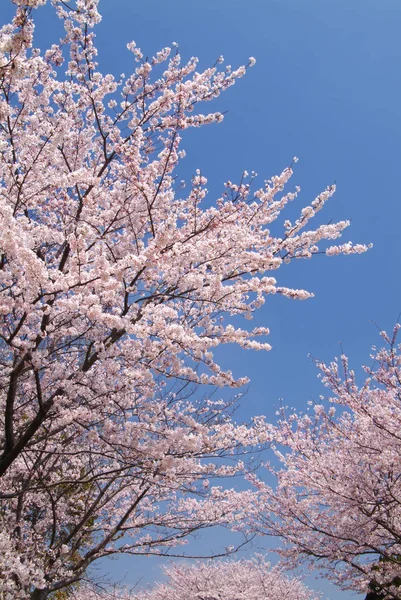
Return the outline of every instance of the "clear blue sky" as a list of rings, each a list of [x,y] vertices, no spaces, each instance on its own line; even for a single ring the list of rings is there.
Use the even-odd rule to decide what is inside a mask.
[[[272,297],[258,315],[255,323],[270,326],[273,349],[270,354],[226,350],[221,360],[239,375],[248,374],[252,380],[241,414],[246,415],[265,413],[272,418],[280,397],[287,404],[301,408],[322,392],[308,353],[327,361],[339,353],[339,341],[357,371],[362,363],[369,362],[370,345],[379,343],[375,323],[382,329],[391,328],[401,312],[401,288],[399,274],[401,251],[400,165],[401,161],[401,3],[397,0],[157,0],[99,0],[103,20],[97,31],[101,70],[115,73],[130,72],[132,59],[124,45],[133,38],[147,55],[176,40],[184,57],[199,56],[203,67],[213,63],[221,53],[232,66],[245,63],[249,56],[256,56],[257,64],[242,81],[222,96],[215,108],[229,111],[223,124],[189,132],[183,142],[188,154],[182,167],[189,179],[198,166],[209,179],[209,190],[219,195],[221,182],[237,179],[244,169],[257,171],[262,180],[280,172],[296,155],[299,159],[293,180],[304,190],[298,202],[299,208],[335,180],[338,192],[325,208],[321,221],[353,219],[343,241],[375,244],[372,250],[362,256],[325,258],[294,263],[276,273],[280,283],[313,291],[316,297],[303,303]],[[43,9],[43,25],[38,28],[38,46],[53,40],[48,11]],[[125,560],[122,567],[113,562],[111,569],[121,575],[127,570],[129,582],[138,579],[138,568]],[[326,591],[330,600],[357,597],[328,588],[317,580],[313,586]],[[6,22],[12,11],[12,5],[2,0],[1,21]],[[149,570],[143,559],[139,561],[141,573]]]

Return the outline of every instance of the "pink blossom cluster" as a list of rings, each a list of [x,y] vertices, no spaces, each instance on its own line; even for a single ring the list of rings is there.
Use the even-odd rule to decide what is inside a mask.
[[[319,596],[310,590],[295,577],[289,578],[280,567],[272,567],[262,556],[251,559],[215,561],[173,565],[165,569],[168,579],[166,583],[160,583],[148,591],[142,591],[138,595],[134,594],[133,600],[275,600],[279,598],[283,600],[318,600]]]
[[[197,171],[188,192],[176,186],[176,168],[184,153],[180,141],[184,129],[222,121],[222,113],[201,111],[201,102],[213,100],[242,77],[255,60],[236,69],[220,67],[222,60],[200,72],[195,57],[183,63],[176,44],[147,61],[135,43],[127,44],[136,61],[133,73],[119,78],[98,72],[93,27],[100,20],[96,0],[52,1],[58,16],[64,23],[65,37],[42,53],[34,47],[34,21],[44,0],[17,0],[14,21],[0,30],[0,484],[1,545],[8,544],[7,578],[0,562],[0,591],[19,599],[41,600],[78,582],[96,559],[115,554],[163,554],[184,544],[191,532],[218,524],[232,526],[249,502],[250,494],[207,483],[247,472],[246,455],[270,444],[272,428],[261,417],[248,424],[238,424],[230,417],[234,401],[211,399],[212,388],[235,388],[248,381],[219,366],[212,353],[218,345],[235,343],[246,349],[269,350],[267,327],[241,328],[234,316],[249,319],[271,293],[301,300],[311,296],[310,292],[281,286],[271,274],[287,262],[324,251],[325,241],[337,240],[349,223],[345,220],[309,229],[309,222],[333,193],[333,186],[322,193],[279,235],[281,213],[299,192],[283,192],[293,172],[290,167],[255,190],[252,175],[244,174],[239,184],[228,183],[214,203],[207,199],[206,177]],[[365,245],[326,248],[327,254],[361,252]]]
[[[401,553],[401,348],[396,339],[400,325],[396,325],[392,337],[383,334],[387,346],[372,354],[373,367],[366,367],[367,379],[362,385],[358,384],[345,356],[329,365],[319,364],[323,381],[332,393],[328,403],[314,404],[307,413],[286,415],[284,410],[275,432],[276,455],[282,466],[277,468],[273,462],[265,466],[276,479],[277,485],[272,487],[259,478],[251,477],[258,492],[254,515],[256,530],[281,537],[285,544],[280,552],[291,566],[302,560],[318,566],[323,573],[344,588],[366,593],[369,589],[378,593],[377,598],[399,599],[401,583],[400,557]]]

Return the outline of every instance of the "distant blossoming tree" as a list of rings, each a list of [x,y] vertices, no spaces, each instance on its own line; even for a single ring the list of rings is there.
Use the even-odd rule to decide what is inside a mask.
[[[198,172],[185,192],[177,185],[175,171],[181,156],[181,131],[222,120],[221,113],[200,113],[198,104],[217,97],[245,73],[247,67],[219,69],[218,64],[199,73],[194,58],[183,64],[176,48],[166,48],[147,61],[133,42],[127,45],[138,65],[130,76],[118,79],[98,72],[93,27],[100,20],[96,0],[51,1],[65,28],[65,37],[42,53],[33,46],[33,14],[47,0],[17,0],[14,21],[0,30],[0,591],[6,599],[62,597],[96,559],[120,553],[141,554],[183,553],[179,547],[193,531],[216,524],[229,525],[249,499],[249,492],[239,493],[208,484],[212,479],[246,472],[242,454],[269,443],[269,428],[262,417],[240,426],[230,419],[231,402],[209,399],[207,386],[200,396],[193,395],[199,385],[234,388],[245,383],[215,363],[212,350],[221,344],[235,343],[244,348],[269,350],[267,342],[254,339],[268,333],[267,328],[243,329],[230,323],[230,316],[250,317],[270,293],[304,300],[310,293],[278,286],[271,273],[285,262],[318,254],[320,241],[337,239],[349,222],[332,223],[312,230],[307,225],[335,190],[331,187],[319,195],[294,223],[284,222],[281,236],[272,235],[270,227],[297,193],[280,194],[292,173],[291,167],[253,192],[252,178],[244,174],[238,185],[228,182],[220,198],[206,204],[206,179]],[[367,247],[348,244],[326,248],[326,254],[363,252]]]
[[[382,333],[387,345],[382,349],[373,351],[374,367],[365,367],[368,379],[359,387],[345,357],[341,356],[342,370],[337,361],[328,366],[320,364],[324,382],[333,392],[329,406],[315,405],[312,414],[285,416],[284,411],[276,431],[277,455],[283,468],[268,467],[277,479],[277,489],[273,489],[261,481],[254,478],[259,494],[257,529],[280,537],[287,543],[282,553],[292,563],[299,564],[300,558],[316,566],[342,587],[368,594],[369,600],[388,599],[401,600],[401,347],[395,338],[401,325],[397,325],[391,338]]]
[[[310,590],[296,578],[287,577],[280,567],[272,567],[263,558],[249,560],[212,561],[204,563],[196,563],[192,565],[176,565],[165,569],[168,579],[166,583],[157,584],[153,589],[134,595],[133,600],[278,600],[318,600],[319,596]]]

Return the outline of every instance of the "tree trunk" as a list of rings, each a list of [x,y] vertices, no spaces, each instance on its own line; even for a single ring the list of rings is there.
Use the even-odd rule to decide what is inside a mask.
[[[380,592],[371,591],[366,595],[365,600],[383,600],[384,595]]]
[[[31,600],[46,600],[48,597],[49,591],[46,589],[35,589],[31,594]]]

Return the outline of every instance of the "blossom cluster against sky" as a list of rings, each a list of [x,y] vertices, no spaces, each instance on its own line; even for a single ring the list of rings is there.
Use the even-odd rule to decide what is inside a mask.
[[[248,75],[215,103],[215,110],[228,111],[222,124],[187,133],[184,143],[188,157],[182,162],[182,177],[188,180],[198,167],[207,178],[210,195],[219,196],[224,180],[237,181],[244,169],[256,171],[262,180],[280,172],[296,155],[299,159],[292,182],[301,186],[303,192],[298,204],[291,209],[294,215],[329,184],[336,183],[337,192],[319,217],[322,223],[344,219],[353,220],[342,241],[375,244],[372,250],[358,257],[322,257],[280,270],[278,282],[293,287],[305,287],[316,294],[313,299],[298,303],[280,297],[269,299],[255,319],[254,326],[270,323],[272,350],[269,354],[225,349],[220,361],[238,376],[249,375],[251,380],[239,417],[265,413],[272,419],[280,401],[300,409],[323,391],[308,353],[325,361],[340,353],[339,342],[355,368],[369,361],[369,347],[378,341],[376,325],[381,329],[390,329],[401,313],[401,287],[398,273],[401,255],[399,225],[401,221],[399,171],[401,156],[401,96],[399,24],[401,20],[401,6],[398,0],[324,0],[207,0],[188,2],[184,0],[100,0],[100,10],[104,19],[96,31],[101,71],[126,74],[133,68],[132,56],[124,47],[132,39],[149,55],[176,41],[184,58],[199,56],[204,67],[223,54],[227,63],[237,66],[253,55],[258,62]],[[37,34],[37,46],[54,40],[54,24],[46,7]],[[126,558],[119,566],[113,562],[110,568],[134,583],[137,573]],[[312,582],[315,587],[325,590],[330,598],[349,599],[352,595],[328,588],[321,582]],[[13,4],[3,2],[0,21],[7,22],[13,11]],[[149,566],[149,577],[158,577],[158,566]]]

